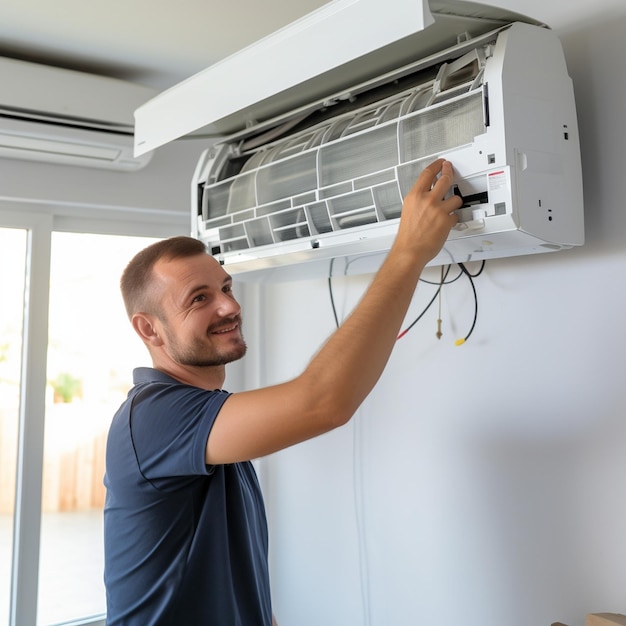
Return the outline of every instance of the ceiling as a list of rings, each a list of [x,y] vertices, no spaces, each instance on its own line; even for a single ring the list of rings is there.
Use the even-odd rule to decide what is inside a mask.
[[[54,0],[3,0],[0,4],[0,56],[53,65],[121,78],[160,90],[165,89],[326,3],[327,0],[274,0],[267,2],[256,0],[238,0],[226,2],[191,0]]]
[[[105,1],[65,0],[3,0],[0,9],[0,55],[121,78],[160,90],[165,89],[324,4],[327,0],[241,0],[226,2],[191,0],[109,0]],[[543,0],[488,0],[490,4],[522,13],[544,22],[556,29],[566,29],[598,16],[600,7],[605,6],[624,13],[624,0],[569,0],[565,9],[562,3]]]

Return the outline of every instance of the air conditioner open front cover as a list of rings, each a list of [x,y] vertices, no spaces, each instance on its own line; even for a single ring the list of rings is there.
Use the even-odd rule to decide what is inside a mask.
[[[290,117],[296,109],[314,107],[317,101],[327,99],[353,85],[382,76],[388,72],[454,45],[460,33],[473,37],[515,21],[539,24],[536,20],[508,10],[465,0],[365,0],[330,0],[318,9],[264,38],[223,59],[150,99],[135,110],[135,155],[138,156],[185,135],[216,137],[227,136],[251,126],[259,127],[274,123],[279,116]]]
[[[558,37],[546,27],[517,22],[474,37],[462,38],[459,44],[346,91],[311,108],[256,129],[245,130],[209,148],[198,162],[192,186],[192,229],[230,273],[254,279],[258,270],[268,270],[274,280],[327,273],[330,259],[340,258],[355,271],[373,271],[393,242],[403,199],[424,166],[441,155],[453,162],[456,177],[454,191],[464,199],[458,223],[433,265],[562,250],[583,244],[583,200],[579,142],[573,90]]]

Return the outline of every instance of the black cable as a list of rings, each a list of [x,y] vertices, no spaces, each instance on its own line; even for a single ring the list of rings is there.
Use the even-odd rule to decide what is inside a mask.
[[[333,294],[332,281],[333,266],[334,262],[334,258],[332,258],[330,262],[328,280],[328,285],[331,305],[335,321],[336,327],[339,328],[339,323]]]
[[[456,345],[461,345],[467,341],[471,335],[474,329],[477,320],[478,308],[478,301],[476,289],[474,283],[473,278],[479,275],[483,271],[485,264],[484,260],[480,269],[476,274],[471,274],[467,269],[463,263],[459,263],[459,266],[464,274],[466,275],[470,283],[473,292],[474,300],[474,315],[472,324],[470,329],[466,336],[462,339],[457,340]]]
[[[445,280],[451,268],[449,264],[440,282],[438,283],[433,283],[429,281],[422,281],[432,284],[438,284],[438,287],[433,297],[415,320],[406,328],[398,335],[397,340],[401,338],[408,333],[411,329],[424,315],[429,309],[432,305],[438,296],[444,284],[446,284]],[[454,279],[455,281],[458,277]],[[462,272],[459,274],[462,275]]]
[[[449,280],[445,280],[452,266],[449,264],[445,274],[443,283],[441,280],[437,281],[430,281],[420,277],[419,281],[427,284],[436,285],[451,284],[463,276],[463,272],[459,269],[458,275],[453,278]]]
[[[475,278],[476,277],[480,276],[480,275],[483,271],[485,267],[485,260],[482,260],[480,268],[475,274],[471,274],[465,267],[462,263],[458,263],[464,273],[469,277]]]
[[[451,284],[464,275],[468,278],[473,293],[474,301],[474,314],[472,324],[469,331],[463,339],[457,340],[456,344],[461,345],[467,341],[473,332],[477,321],[478,307],[478,302],[477,293],[473,279],[479,276],[483,271],[485,267],[485,261],[483,260],[478,271],[472,274],[463,263],[458,263],[459,274],[450,280],[446,280],[452,266],[448,265],[441,280],[436,282],[420,278],[421,282],[438,286],[432,298],[421,312],[413,321],[413,322],[398,335],[397,339],[399,339],[409,332],[422,318],[430,308],[440,294],[443,285]],[[330,262],[328,280],[328,284],[330,300],[336,327],[340,327],[333,292],[332,282],[334,258]]]

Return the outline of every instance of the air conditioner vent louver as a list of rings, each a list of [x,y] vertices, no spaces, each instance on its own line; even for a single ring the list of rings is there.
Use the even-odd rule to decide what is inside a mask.
[[[0,108],[0,118],[19,121],[40,123],[55,127],[78,129],[97,130],[101,130],[107,132],[132,136],[133,132],[132,124],[123,124],[116,122],[111,122],[104,120],[99,120],[80,118],[69,115],[50,115],[45,112],[15,108],[5,106]]]

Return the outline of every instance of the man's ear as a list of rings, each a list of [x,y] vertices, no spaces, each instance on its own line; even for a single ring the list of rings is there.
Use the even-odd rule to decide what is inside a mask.
[[[131,322],[134,329],[144,342],[149,345],[156,347],[157,346],[161,346],[163,343],[155,326],[153,317],[144,313],[136,313],[132,318]]]

